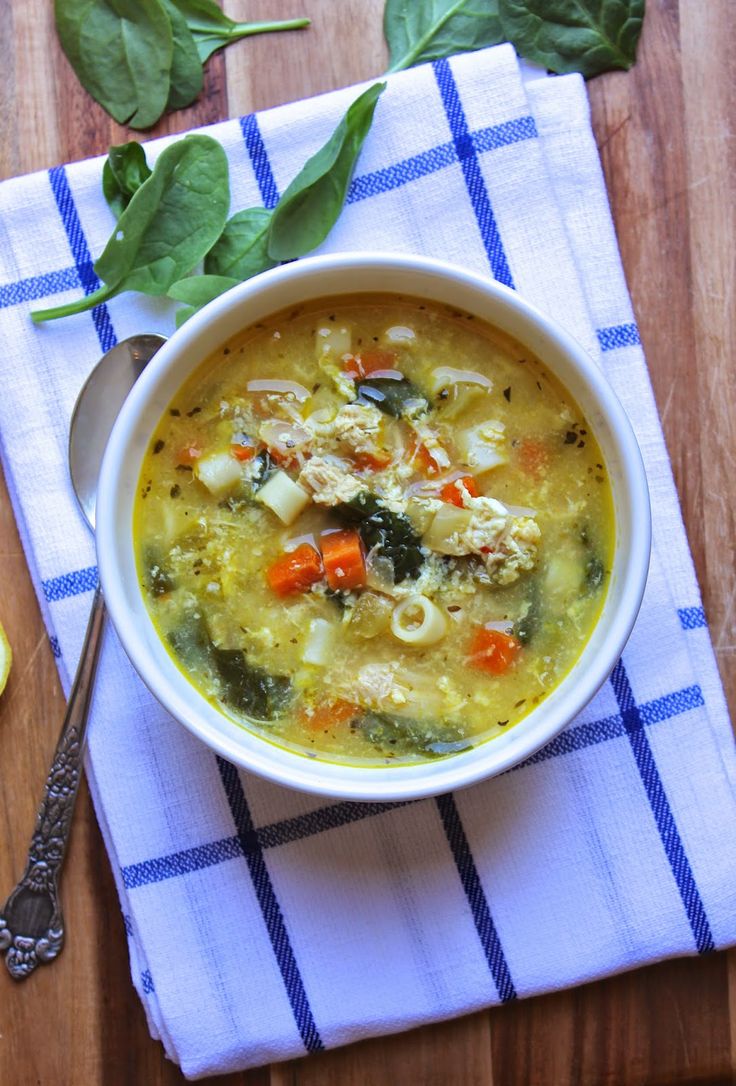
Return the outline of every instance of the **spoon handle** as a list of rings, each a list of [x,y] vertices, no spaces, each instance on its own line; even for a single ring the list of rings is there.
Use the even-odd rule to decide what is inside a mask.
[[[50,768],[29,849],[26,871],[0,911],[0,952],[7,950],[6,965],[14,979],[27,978],[39,963],[52,961],[63,948],[64,926],[58,891],[58,879],[64,860],[82,768],[88,713],[105,617],[104,599],[98,583],[95,593],[82,651],[58,742]]]

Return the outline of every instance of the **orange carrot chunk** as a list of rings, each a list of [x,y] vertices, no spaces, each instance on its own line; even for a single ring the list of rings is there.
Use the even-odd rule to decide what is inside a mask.
[[[191,466],[202,454],[202,447],[196,442],[190,442],[178,450],[175,459],[176,465],[187,466]]]
[[[461,508],[463,507],[462,490],[472,497],[479,497],[479,491],[475,479],[470,475],[460,477],[445,484],[440,491],[440,497],[442,501],[449,503]]]
[[[366,569],[361,539],[357,531],[345,529],[321,535],[320,543],[325,576],[329,587],[333,590],[348,590],[364,586],[366,582]]]
[[[363,378],[378,371],[395,369],[397,357],[396,352],[379,348],[371,348],[344,360],[343,365],[344,372],[353,379]]]
[[[303,711],[301,718],[305,726],[312,731],[324,730],[336,726],[347,724],[362,713],[360,706],[343,699],[336,699],[320,703],[312,708],[310,713]]]
[[[480,627],[474,631],[469,660],[471,666],[495,675],[503,674],[515,660],[521,649],[521,644],[516,638],[501,631]]]
[[[550,451],[547,445],[541,441],[525,437],[520,444],[518,453],[520,465],[525,472],[538,479],[548,467],[550,462]]]
[[[386,452],[377,451],[375,452],[362,452],[354,454],[353,458],[355,465],[357,471],[379,471],[387,467],[391,462],[391,455]]]
[[[231,455],[239,461],[247,461],[253,458],[256,454],[256,449],[255,445],[246,445],[237,443],[233,443],[230,447]]]
[[[409,450],[409,460],[417,471],[427,476],[436,475],[440,469],[439,465],[425,445],[414,438],[410,441]]]
[[[302,543],[292,551],[285,554],[269,567],[266,572],[267,583],[278,596],[285,596],[305,591],[322,578],[323,572],[320,556],[316,550],[307,543]]]

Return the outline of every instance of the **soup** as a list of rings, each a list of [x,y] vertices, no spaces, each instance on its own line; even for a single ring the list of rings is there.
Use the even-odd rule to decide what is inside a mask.
[[[503,334],[469,314],[391,294],[335,298],[282,312],[239,333],[193,374],[160,421],[142,466],[134,514],[134,534],[142,588],[154,624],[175,660],[201,694],[237,723],[289,749],[334,761],[364,764],[404,763],[451,755],[512,728],[556,687],[578,658],[594,626],[607,588],[614,538],[611,491],[601,451],[577,405],[544,364]]]

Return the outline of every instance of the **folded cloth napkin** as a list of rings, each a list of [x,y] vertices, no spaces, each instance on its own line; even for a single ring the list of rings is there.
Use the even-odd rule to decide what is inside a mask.
[[[512,772],[454,795],[407,805],[350,804],[292,793],[242,773],[218,758],[164,713],[135,677],[112,631],[108,631],[93,710],[87,770],[125,914],[133,976],[153,1032],[190,1077],[263,1064],[596,978],[670,956],[701,953],[736,942],[736,764],[732,736],[637,332],[621,268],[582,83],[577,76],[522,82],[514,52],[504,46],[392,76],[378,108],[344,212],[322,250],[392,249],[440,256],[505,282],[560,322],[598,359],[633,421],[648,470],[654,517],[654,552],[643,610],[621,661],[597,698],[555,741]],[[76,511],[66,472],[66,429],[78,388],[104,348],[132,333],[173,328],[171,303],[123,295],[91,313],[35,328],[28,319],[29,303],[62,302],[96,286],[90,260],[100,252],[113,223],[100,193],[101,159],[5,182],[0,188],[0,327],[3,345],[2,456],[24,544],[65,686],[77,660],[96,572],[92,537]],[[296,171],[326,138],[357,91],[353,88],[213,127],[231,162],[234,208],[274,203]],[[167,141],[148,145],[153,157]]]

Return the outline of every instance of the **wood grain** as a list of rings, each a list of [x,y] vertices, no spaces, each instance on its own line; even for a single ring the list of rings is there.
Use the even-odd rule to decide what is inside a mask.
[[[713,636],[731,708],[736,705],[735,514],[736,390],[730,353],[735,342],[736,88],[732,67],[736,44],[732,0],[649,0],[638,62],[631,72],[606,75],[589,84],[593,117],[626,270],[652,376]],[[669,962],[577,989],[212,1082],[256,1086],[376,1086],[396,1082],[444,1086],[631,1086],[733,1082],[736,1069],[736,953]],[[119,1086],[168,1086],[184,1079],[151,1038],[130,981],[124,933],[111,873],[88,798],[83,790],[62,892],[71,937],[60,960],[18,986],[0,969],[0,1084],[11,1086]],[[175,132],[376,76],[386,67],[381,28],[383,0],[233,0],[225,5],[232,17],[281,18],[308,13],[312,30],[243,42],[209,63],[204,94],[195,106],[165,119],[151,135]],[[63,711],[63,699],[4,486],[0,482],[0,618],[9,632],[17,658],[0,712],[0,897],[21,871],[37,799]],[[109,144],[128,138],[81,90],[55,40],[49,0],[0,0],[0,178],[104,152]]]

